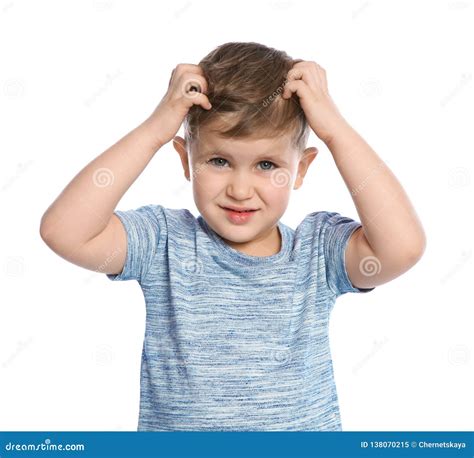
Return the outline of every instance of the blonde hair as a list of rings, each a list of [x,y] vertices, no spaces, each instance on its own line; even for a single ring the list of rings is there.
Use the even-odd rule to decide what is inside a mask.
[[[224,138],[269,138],[291,133],[292,144],[300,153],[305,149],[310,129],[297,95],[293,93],[291,98],[285,99],[281,97],[288,72],[296,62],[302,61],[302,59],[293,59],[284,52],[253,42],[228,42],[217,47],[202,59],[199,63],[208,84],[208,97],[213,108],[207,110],[197,105],[192,106],[184,120],[185,140],[189,146],[199,135],[199,129],[204,127]]]

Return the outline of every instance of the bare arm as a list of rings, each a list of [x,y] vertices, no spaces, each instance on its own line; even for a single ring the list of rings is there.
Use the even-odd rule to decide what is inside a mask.
[[[80,246],[94,237],[104,230],[108,223],[118,202],[148,164],[161,146],[155,139],[154,128],[151,122],[147,120],[134,129],[83,168],[66,187],[46,211],[42,217],[40,231],[44,240],[73,247]]]
[[[346,249],[345,260],[348,274],[353,285],[363,288],[374,287],[394,279],[412,267],[423,255],[426,245],[426,236],[422,225],[404,189],[394,174],[362,137],[352,128],[339,111],[329,94],[325,69],[315,62],[297,62],[288,73],[287,82],[282,98],[287,99],[295,92],[298,96],[309,124],[318,137],[323,140],[330,151],[342,177],[351,194],[363,227],[353,233]]]
[[[118,202],[148,164],[161,146],[155,139],[153,124],[148,120],[134,129],[83,168],[66,187],[46,211],[41,220],[40,231],[41,237],[52,250],[65,259],[84,268],[102,271],[106,273],[120,273],[126,259],[126,233],[119,220],[113,213]]]
[[[426,239],[424,229],[407,194],[394,174],[362,137],[345,120],[341,120],[335,127],[333,140],[326,144],[346,185],[350,191],[363,227],[355,231],[347,246],[345,258],[348,275],[353,285],[362,288],[371,288],[388,282],[407,271],[417,263],[425,251]]]
[[[179,64],[172,74],[167,92],[151,116],[96,158],[79,172],[44,213],[40,226],[40,235],[47,245],[58,254],[71,262],[95,271],[106,263],[105,273],[116,273],[120,271],[124,263],[126,252],[126,234],[121,222],[113,213],[117,204],[125,193],[142,172],[160,148],[174,137],[190,107],[197,104],[209,109],[210,105],[206,95],[207,84],[200,67],[190,64]],[[200,82],[204,93],[189,95],[182,89],[189,81]]]

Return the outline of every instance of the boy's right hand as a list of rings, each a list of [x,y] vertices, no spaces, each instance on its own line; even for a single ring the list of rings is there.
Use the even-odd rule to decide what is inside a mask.
[[[207,82],[204,76],[202,68],[197,65],[191,64],[179,64],[172,72],[167,91],[157,107],[147,120],[152,125],[157,137],[157,143],[162,146],[174,138],[190,108],[194,105],[199,105],[208,110],[212,107],[206,95],[208,88]]]

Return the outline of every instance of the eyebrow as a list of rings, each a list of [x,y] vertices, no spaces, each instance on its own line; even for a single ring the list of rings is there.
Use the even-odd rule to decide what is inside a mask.
[[[199,155],[201,157],[213,154],[222,154],[223,156],[227,156],[231,158],[232,159],[237,159],[233,155],[225,151],[221,150],[218,148],[212,148],[214,149],[209,149],[203,152]],[[273,152],[269,152],[267,153],[262,153],[256,156],[258,158],[270,158],[277,159],[282,161],[286,159],[278,153]]]

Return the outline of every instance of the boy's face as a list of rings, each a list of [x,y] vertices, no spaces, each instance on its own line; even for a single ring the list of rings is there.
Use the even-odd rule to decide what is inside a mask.
[[[280,251],[280,236],[276,225],[288,206],[291,190],[300,188],[306,171],[318,152],[316,148],[307,148],[302,155],[292,147],[290,134],[273,138],[245,139],[225,139],[205,129],[200,129],[199,136],[189,148],[182,137],[175,137],[173,144],[180,156],[186,178],[192,182],[194,199],[196,206],[208,225],[226,241],[233,248],[254,256],[269,256]],[[223,207],[248,208],[256,210],[244,217],[224,209]]]

